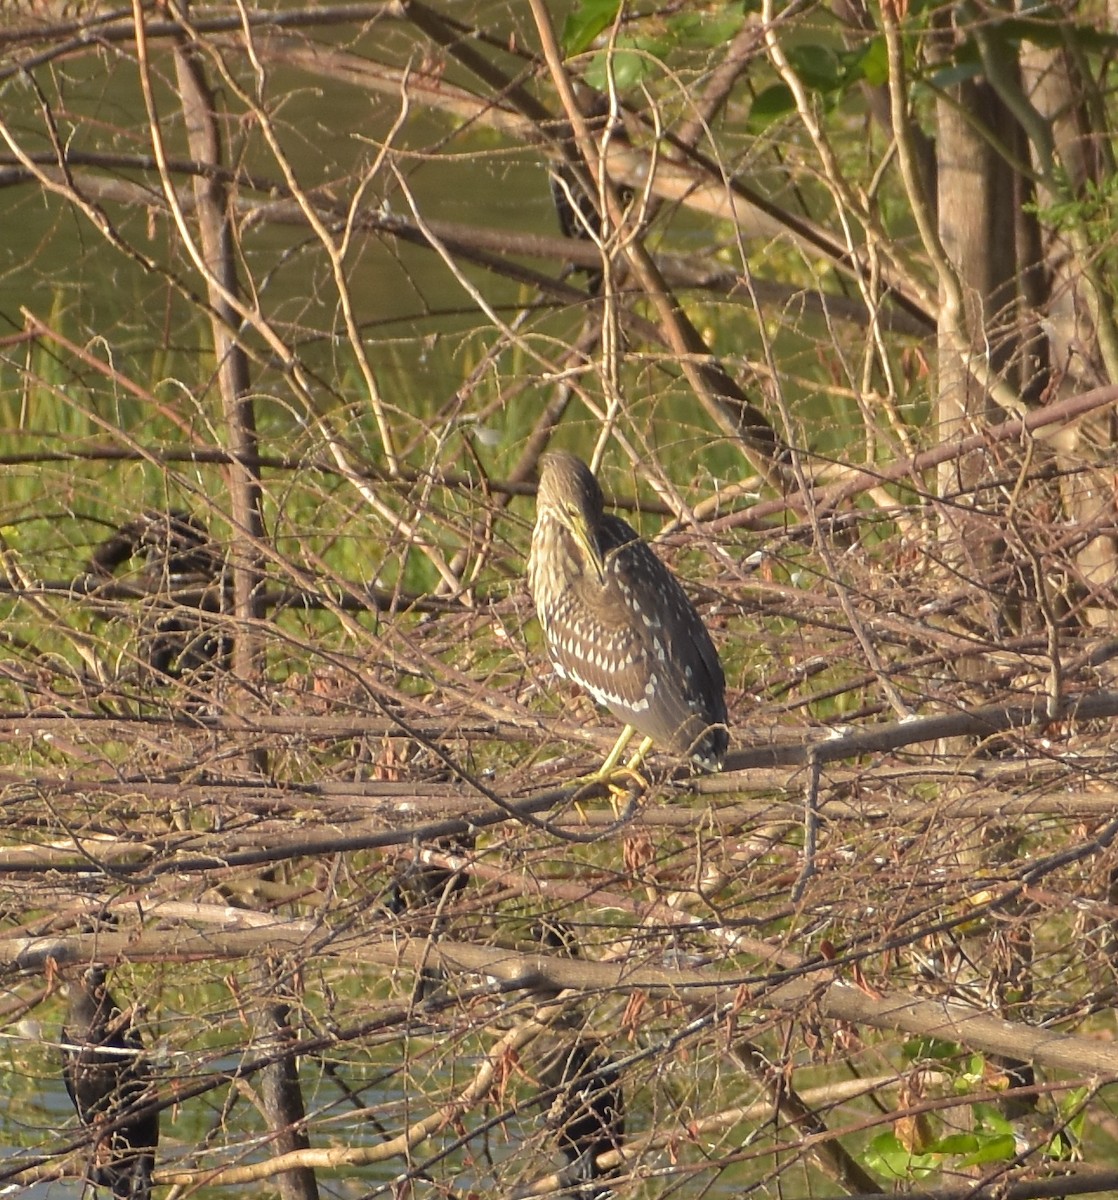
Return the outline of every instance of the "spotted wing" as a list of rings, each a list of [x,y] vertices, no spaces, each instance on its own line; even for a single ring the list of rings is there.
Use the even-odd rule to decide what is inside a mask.
[[[598,703],[608,708],[620,718],[640,729],[642,719],[649,709],[655,680],[639,621],[634,620],[623,580],[607,565],[604,583],[592,572],[575,575],[558,595],[551,599],[545,625],[551,657],[558,671],[587,690]],[[637,535],[625,525],[633,539]]]
[[[642,615],[637,627],[655,678],[655,702],[649,715],[649,729],[640,729],[661,744],[713,764],[720,760],[726,749],[725,680],[718,656],[705,626],[679,582],[648,545],[636,537],[623,538],[628,526],[616,518],[606,517],[606,535],[616,535],[617,545],[607,555],[609,571]]]
[[[687,702],[701,712],[710,709],[711,720],[724,722],[726,716],[724,702],[725,678],[717,652],[704,623],[678,580],[646,543],[636,539],[625,544],[616,554],[634,594],[640,596],[647,594],[659,598],[657,607],[660,621],[657,631],[665,642],[668,660],[680,668],[675,674]]]

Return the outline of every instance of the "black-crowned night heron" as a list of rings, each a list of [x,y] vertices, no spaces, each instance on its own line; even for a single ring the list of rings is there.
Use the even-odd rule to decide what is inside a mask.
[[[82,1123],[95,1134],[120,1122],[95,1143],[90,1180],[97,1185],[111,1187],[114,1197],[148,1200],[159,1129],[158,1111],[143,1109],[144,1094],[150,1081],[149,1066],[140,1037],[128,1015],[122,1013],[105,987],[105,970],[95,965],[67,985],[70,1001],[67,1022],[61,1033],[64,1083]],[[125,1116],[135,1106],[135,1115]]]
[[[653,743],[689,759],[707,771],[720,768],[728,743],[724,675],[709,633],[676,578],[628,523],[604,511],[601,487],[586,464],[571,454],[556,452],[542,456],[536,519],[528,564],[528,581],[556,672],[578,683],[627,725],[600,773],[606,776],[615,766],[634,731],[642,734],[645,740],[629,765],[633,770]]]

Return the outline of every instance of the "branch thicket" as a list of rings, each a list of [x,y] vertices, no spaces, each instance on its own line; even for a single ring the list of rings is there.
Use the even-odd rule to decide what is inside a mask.
[[[1116,691],[1113,316],[1109,33],[1056,14],[1005,24],[994,9],[715,4],[605,13],[576,3],[565,26],[547,3],[233,6],[135,3],[128,9],[39,5],[0,16],[0,191],[10,240],[0,299],[0,959],[2,1183],[91,1177],[113,1129],[65,1117],[57,1040],[66,989],[97,961],[141,1033],[162,1128],[153,1186],[215,1198],[260,1183],[284,1195],[735,1196],[761,1188],[791,1195],[1066,1196],[1113,1190],[1118,873],[1112,749]],[[660,754],[628,791],[585,781],[617,733],[613,721],[550,672],[523,581],[538,457],[551,446],[594,457],[606,494],[682,579],[718,644],[728,681],[732,744],[721,773],[694,777]],[[560,237],[547,175],[579,216]],[[944,152],[947,129],[976,152],[960,164]],[[998,97],[998,122],[966,98]]]

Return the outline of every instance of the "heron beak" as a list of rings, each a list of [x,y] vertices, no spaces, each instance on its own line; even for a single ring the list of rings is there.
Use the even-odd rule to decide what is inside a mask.
[[[599,584],[605,585],[604,562],[595,540],[585,522],[581,520],[573,520],[569,526],[571,534],[584,553],[586,560],[591,563],[596,574]]]

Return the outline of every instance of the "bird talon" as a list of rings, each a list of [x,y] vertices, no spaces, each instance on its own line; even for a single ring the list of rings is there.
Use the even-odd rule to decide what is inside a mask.
[[[614,767],[603,780],[612,795],[626,796],[635,789],[640,792],[645,792],[649,790],[649,783],[646,777],[631,764],[623,767]],[[623,779],[630,781],[624,785],[616,781]]]
[[[637,798],[649,790],[649,783],[644,776],[630,766],[613,769],[611,777],[606,783],[609,791],[611,807],[617,820],[621,820],[625,813],[625,809],[634,804]],[[628,783],[624,785],[616,781],[622,778],[628,779]]]
[[[583,801],[590,798],[586,793],[599,793],[600,789],[605,788],[615,816],[620,817],[621,813],[620,802],[629,803],[635,793],[639,795],[649,790],[649,781],[631,763],[625,766],[611,765],[604,766],[592,773],[578,777],[572,783],[576,790],[571,802],[584,825],[588,823],[587,814]]]

